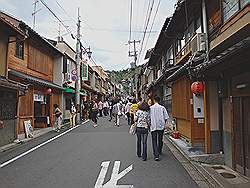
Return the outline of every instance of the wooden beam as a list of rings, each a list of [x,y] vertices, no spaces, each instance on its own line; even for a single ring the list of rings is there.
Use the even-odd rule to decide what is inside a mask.
[[[209,95],[208,83],[205,83],[204,100],[204,106],[205,122],[205,152],[207,153],[211,153],[211,139],[210,122],[210,116]]]

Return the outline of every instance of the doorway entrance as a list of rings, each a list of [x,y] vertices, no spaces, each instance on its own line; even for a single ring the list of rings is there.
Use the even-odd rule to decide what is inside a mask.
[[[237,171],[249,177],[250,177],[250,96],[247,96],[243,97],[234,97],[233,100],[233,119],[234,131],[235,149],[234,153],[235,159],[235,165],[234,165]]]

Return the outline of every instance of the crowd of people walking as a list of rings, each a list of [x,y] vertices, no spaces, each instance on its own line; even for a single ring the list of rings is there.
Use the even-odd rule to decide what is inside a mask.
[[[114,122],[114,126],[120,127],[121,123],[120,119],[123,115],[127,120],[127,125],[135,127],[135,133],[137,137],[137,156],[142,158],[143,162],[147,160],[147,144],[148,134],[151,133],[154,160],[159,162],[159,157],[162,153],[164,128],[166,128],[166,124],[169,117],[168,113],[165,107],[159,104],[160,100],[160,97],[156,96],[154,98],[146,101],[141,99],[137,100],[133,98],[128,98],[127,100],[123,100],[116,98],[110,100],[106,99],[104,101],[100,100],[94,99],[90,101],[85,100],[81,106],[82,114],[82,119],[85,120],[89,119],[93,121],[93,127],[97,127],[98,119],[100,117],[109,117],[109,121]],[[60,130],[62,121],[62,113],[57,104],[55,104],[55,130],[58,131]],[[70,111],[70,127],[74,127],[76,123],[75,121],[76,115],[76,107],[72,101]]]

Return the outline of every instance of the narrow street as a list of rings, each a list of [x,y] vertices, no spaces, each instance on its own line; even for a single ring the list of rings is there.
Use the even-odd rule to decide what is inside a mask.
[[[129,126],[126,125],[124,118],[120,127],[116,127],[104,117],[105,118],[99,118],[98,127],[94,128],[92,122],[88,122],[79,126],[75,129],[37,149],[0,169],[0,176],[1,188],[23,188],[32,187],[41,188],[45,187],[62,188],[79,188],[118,187],[111,184],[108,186],[101,186],[110,180],[112,171],[114,174],[115,169],[114,165],[116,162],[116,170],[119,170],[120,181],[118,177],[118,185],[128,185],[123,187],[147,188],[182,187],[196,187],[195,183],[182,166],[175,158],[168,148],[164,145],[163,154],[159,162],[154,161],[152,153],[151,139],[148,140],[148,161],[143,161],[136,156],[136,137],[128,133]],[[1,164],[9,160],[62,133],[51,132],[26,144],[0,154],[0,160]],[[101,170],[101,163],[110,161],[106,174],[102,172],[102,177],[105,178],[103,183],[98,185],[97,180]],[[128,167],[133,168],[126,171]]]

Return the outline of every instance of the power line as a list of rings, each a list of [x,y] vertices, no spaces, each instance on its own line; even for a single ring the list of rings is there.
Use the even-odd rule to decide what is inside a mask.
[[[69,29],[58,16],[54,13],[52,9],[50,9],[48,5],[42,0],[39,1],[49,10],[49,12],[64,26],[64,28],[69,32],[67,33],[71,33],[72,35],[72,33]],[[93,63],[97,66],[96,61],[92,58],[94,57],[89,58],[91,59]],[[81,47],[85,48],[83,49],[86,50],[86,49],[81,43]],[[85,42],[86,45],[88,43],[84,40],[82,40]],[[58,3],[57,1],[58,5],[61,5],[59,3]],[[61,6],[60,7],[63,9],[63,7]],[[64,10],[66,13],[65,9]]]
[[[154,16],[150,30],[151,31],[155,22],[156,16],[158,12],[160,6],[161,0],[159,0],[158,4],[157,5],[156,11]],[[144,49],[142,54],[144,54],[145,50],[146,50],[148,41],[150,36],[150,32],[149,32],[146,42]]]
[[[71,17],[68,13],[58,1],[56,0],[56,3],[68,17],[75,23],[78,22],[76,20]]]
[[[147,12],[146,13],[145,20],[144,21],[141,29],[144,30],[145,30],[146,23],[148,16],[150,8],[150,0],[148,0]]]
[[[143,36],[141,45],[139,53],[139,58],[140,60],[142,50],[144,43],[145,38],[147,29],[151,16],[154,4],[154,0],[153,0],[149,11],[148,17],[146,22],[145,29]]]
[[[84,29],[89,29],[93,31],[98,31],[103,32],[101,31],[108,32],[115,32],[126,33],[130,32],[130,30],[113,29],[107,28],[90,28],[84,27]],[[138,30],[131,30],[131,34],[132,33],[144,33],[144,31]],[[153,30],[155,31],[151,31],[151,33],[156,33],[159,31]],[[149,31],[146,32],[149,33]]]
[[[137,57],[138,55],[136,49],[134,49],[133,54],[134,53],[135,54],[131,55],[130,46],[131,48],[130,44],[136,41],[132,41],[130,40],[128,41],[129,49],[129,57],[134,57],[135,58],[134,62],[135,61],[134,63],[136,63]],[[146,22],[148,15],[150,4],[150,0],[148,2],[148,6],[146,16],[144,23],[144,28],[146,24]],[[129,64],[130,66],[130,61],[129,59],[129,63],[122,68],[124,68],[128,66]],[[144,8],[142,9],[145,9],[145,6],[146,4],[144,0]],[[144,35],[146,31],[143,31]],[[135,48],[135,43],[134,44],[134,48]]]
[[[69,26],[66,26],[60,18],[54,13],[52,9],[50,9],[48,5],[42,0],[39,1],[49,10],[49,11],[63,26],[67,31],[71,33],[71,32],[68,27]]]
[[[132,31],[131,33],[132,27],[132,17],[133,13],[132,15],[133,8],[133,4],[132,0],[130,2],[130,19],[129,23],[130,21],[129,35],[129,42],[131,39]]]

